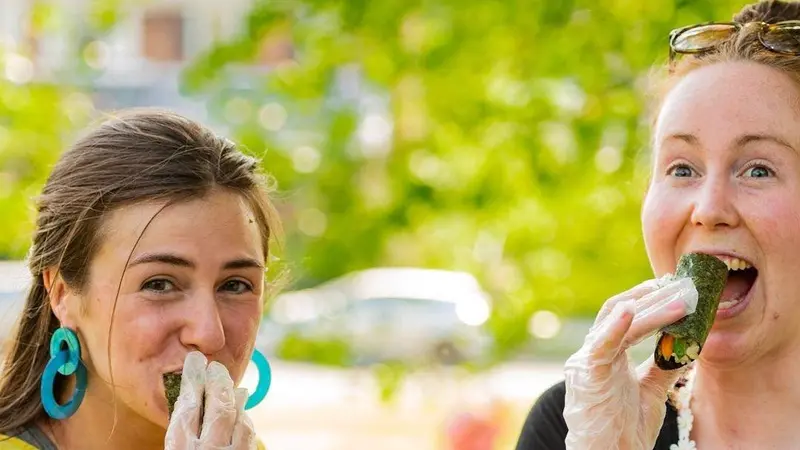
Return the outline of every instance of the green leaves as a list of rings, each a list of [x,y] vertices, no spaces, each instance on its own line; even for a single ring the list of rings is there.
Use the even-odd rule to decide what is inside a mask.
[[[646,185],[648,137],[642,89],[651,65],[666,59],[666,34],[689,18],[725,19],[741,5],[737,2],[646,3],[622,1],[516,2],[441,2],[330,2],[258,3],[245,28],[263,30],[281,23],[291,36],[296,58],[278,63],[257,91],[279,96],[288,113],[287,127],[266,135],[271,145],[263,161],[291,197],[284,216],[289,234],[289,260],[304,261],[298,274],[308,285],[354,270],[379,265],[412,265],[466,270],[478,275],[497,303],[492,325],[502,352],[527,339],[527,317],[542,308],[563,315],[593,315],[603,300],[651,275],[642,244],[638,213]],[[218,77],[227,67],[201,60],[188,71],[197,87]],[[313,170],[297,170],[296,161],[312,147],[319,161]],[[220,43],[229,56],[249,48],[248,43]],[[308,115],[301,105],[311,103],[320,108]],[[284,21],[265,11],[279,7]],[[221,91],[210,87],[202,95],[219,95]]]
[[[544,309],[562,315],[594,315],[602,301],[651,275],[640,236],[639,207],[646,188],[648,133],[643,94],[650,66],[666,60],[668,30],[691,22],[728,19],[744,2],[703,0],[694,2],[613,0],[529,1],[442,0],[382,1],[293,0],[256,2],[235,36],[208,49],[182,73],[183,93],[207,100],[211,116],[234,127],[234,138],[263,159],[264,167],[279,181],[281,210],[288,234],[283,259],[301,285],[308,286],[354,270],[383,265],[410,265],[465,270],[476,274],[496,301],[491,326],[498,338],[498,354],[506,355],[527,338],[528,316]],[[28,198],[37,191],[70,132],[83,123],[80,96],[55,87],[1,81],[0,86],[0,207],[4,208],[0,255],[23,257],[30,229]],[[92,10],[96,29],[106,30],[118,11],[99,4]]]

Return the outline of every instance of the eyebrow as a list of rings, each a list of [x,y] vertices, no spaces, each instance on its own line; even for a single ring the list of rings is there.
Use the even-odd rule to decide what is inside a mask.
[[[190,268],[195,268],[196,266],[192,261],[176,255],[167,253],[146,253],[135,258],[128,266],[128,268],[143,264],[152,263],[156,263],[167,264],[175,266]],[[251,258],[240,258],[226,262],[223,266],[223,270],[233,269],[256,268],[263,270],[265,266],[256,260]]]
[[[736,139],[735,147],[742,147],[753,142],[771,142],[797,152],[796,148],[781,138],[770,134],[745,134]],[[678,140],[683,141],[690,145],[695,146],[699,145],[699,141],[695,135],[683,133],[678,133],[667,136],[666,140]]]
[[[797,149],[784,140],[779,137],[773,135],[763,134],[747,134],[737,139],[737,146],[741,147],[752,142],[756,142],[763,141],[772,142],[779,145],[787,148],[794,151],[797,151]]]

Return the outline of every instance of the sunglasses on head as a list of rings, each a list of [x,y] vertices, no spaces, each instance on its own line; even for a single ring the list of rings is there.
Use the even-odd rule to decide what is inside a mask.
[[[795,56],[800,55],[800,20],[778,22],[770,24],[763,22],[751,22],[744,24],[733,22],[717,22],[693,25],[673,30],[669,35],[670,53],[670,61],[673,61],[678,54],[700,54],[712,51],[720,44],[730,39],[740,30],[746,26],[753,26],[758,27],[758,40],[766,49],[779,54]]]

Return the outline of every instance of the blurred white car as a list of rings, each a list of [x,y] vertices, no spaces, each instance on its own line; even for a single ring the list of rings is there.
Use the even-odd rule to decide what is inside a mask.
[[[2,353],[9,338],[13,328],[23,309],[27,293],[31,280],[30,274],[25,262],[21,261],[0,261],[0,353]]]
[[[313,288],[286,293],[277,297],[263,323],[258,337],[257,346],[266,353],[283,357],[316,361],[340,358],[327,362],[354,365],[393,361],[452,364],[470,360],[479,360],[487,354],[492,339],[483,326],[491,314],[491,300],[471,273],[415,268],[376,268],[353,273]]]

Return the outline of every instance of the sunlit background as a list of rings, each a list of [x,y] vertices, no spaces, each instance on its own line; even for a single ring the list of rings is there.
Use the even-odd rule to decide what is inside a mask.
[[[168,0],[164,1],[0,0],[0,258],[10,261],[0,266],[0,335],[5,340],[19,310],[28,277],[23,264],[33,220],[31,204],[58,155],[87,123],[114,109],[135,106],[163,106],[213,126],[261,158],[276,184],[275,198],[287,229],[282,247],[270,265],[270,279],[282,289],[271,301],[257,343],[273,362],[274,383],[268,398],[251,415],[270,450],[450,449],[489,450],[512,448],[524,416],[539,393],[560,378],[564,359],[579,346],[597,308],[605,299],[651,276],[641,240],[638,215],[648,171],[647,92],[651,65],[665,61],[670,28],[711,20],[728,20],[745,2],[728,0],[395,1],[271,0]],[[635,355],[645,357],[653,343],[645,342]],[[244,383],[254,387],[253,372]]]

